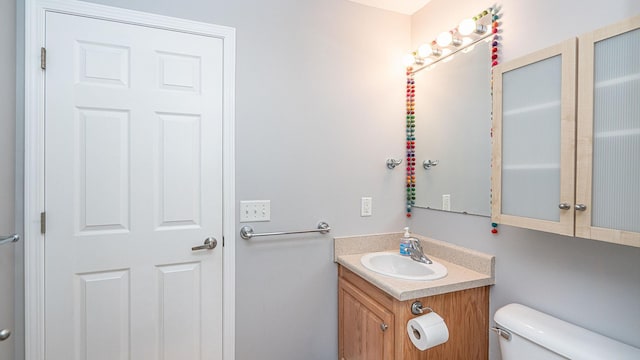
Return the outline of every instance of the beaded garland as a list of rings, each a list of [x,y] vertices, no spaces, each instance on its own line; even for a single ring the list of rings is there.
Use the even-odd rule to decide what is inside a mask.
[[[499,60],[500,32],[501,32],[499,28],[500,24],[500,17],[498,5],[487,9],[483,13],[491,13],[492,31],[493,36],[492,43],[491,55],[492,63],[492,68],[499,64]],[[491,84],[492,89],[494,84]]]
[[[415,83],[413,69],[412,67],[407,67],[406,72],[407,77],[406,92],[406,158],[407,162],[406,173],[406,198],[407,200],[406,215],[409,219],[411,216],[411,210],[415,202],[416,191],[415,186],[415,165],[416,161],[415,154]]]
[[[493,68],[499,64],[500,44],[499,40],[500,40],[500,17],[498,5],[488,9],[491,14],[492,28],[492,34],[493,34],[491,50],[492,70],[491,76],[490,91],[492,97],[493,95]],[[498,234],[498,224],[492,221],[491,226],[491,233],[495,235]],[[490,195],[490,207],[492,203],[492,190],[490,187],[489,191]],[[493,142],[493,127],[490,130],[490,136]],[[493,109],[491,113],[491,117],[493,120]]]

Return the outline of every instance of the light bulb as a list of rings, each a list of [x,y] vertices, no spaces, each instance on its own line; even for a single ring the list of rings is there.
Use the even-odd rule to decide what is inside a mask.
[[[449,32],[441,32],[436,39],[437,44],[442,47],[445,47],[451,44],[453,37],[451,33]]]
[[[463,19],[465,20],[461,21],[458,27],[458,31],[461,35],[465,36],[471,34],[476,28],[476,23],[474,20],[470,19]]]
[[[429,57],[433,52],[431,45],[427,44],[422,44],[418,49],[418,56],[422,57],[423,58]]]
[[[405,66],[409,66],[414,64],[415,60],[414,56],[411,54],[405,54],[403,58],[403,63]]]

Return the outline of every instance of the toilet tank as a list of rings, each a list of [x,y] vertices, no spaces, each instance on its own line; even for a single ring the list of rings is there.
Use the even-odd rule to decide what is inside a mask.
[[[511,340],[506,340],[507,335],[498,337],[503,360],[554,360],[558,359],[591,360],[613,359],[620,360],[640,360],[640,349],[622,343],[535,310],[520,304],[510,304],[500,308],[493,317],[498,329],[507,331],[511,336]]]

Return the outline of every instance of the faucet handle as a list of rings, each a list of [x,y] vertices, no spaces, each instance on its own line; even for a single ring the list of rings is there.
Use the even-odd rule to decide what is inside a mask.
[[[422,247],[418,239],[414,238],[411,238],[410,241],[410,246],[414,249],[418,250],[421,252],[423,251]]]

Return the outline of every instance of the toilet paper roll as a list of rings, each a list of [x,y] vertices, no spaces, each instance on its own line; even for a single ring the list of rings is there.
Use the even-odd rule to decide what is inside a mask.
[[[411,341],[418,349],[422,351],[444,343],[448,340],[449,336],[448,329],[442,317],[433,311],[429,313],[409,320],[407,324],[407,332]]]

